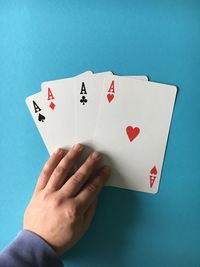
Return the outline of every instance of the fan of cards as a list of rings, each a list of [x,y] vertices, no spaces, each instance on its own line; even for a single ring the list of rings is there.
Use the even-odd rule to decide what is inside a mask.
[[[87,71],[77,76],[63,79],[44,82],[41,86],[41,91],[27,98],[26,102],[35,123],[46,146],[51,155],[59,146],[68,150],[74,143],[80,143],[100,152],[104,155],[104,163],[111,165],[112,173],[107,185],[139,191],[151,193],[156,193],[158,190],[163,162],[176,95],[177,89],[175,86],[152,82],[145,76],[119,76],[115,75],[111,72],[106,72],[93,74],[91,71]]]

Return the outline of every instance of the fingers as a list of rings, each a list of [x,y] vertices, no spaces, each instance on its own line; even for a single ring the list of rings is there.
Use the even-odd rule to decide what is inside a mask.
[[[47,185],[47,189],[51,191],[54,191],[60,189],[64,183],[66,179],[66,178],[69,173],[71,169],[74,165],[81,154],[84,148],[81,144],[77,144],[73,146],[65,156],[59,163],[53,172],[51,176]]]
[[[56,150],[55,153],[53,153],[49,159],[45,164],[41,173],[39,177],[35,188],[35,192],[37,192],[43,189],[44,189],[48,182],[54,170],[58,164],[64,156],[65,152],[63,149],[60,148]]]
[[[78,206],[79,206],[80,210],[84,213],[95,199],[97,197],[104,185],[107,181],[111,171],[110,172],[110,167],[106,166],[105,166],[98,171],[94,178],[89,181],[75,198]]]
[[[87,159],[83,164],[71,178],[65,183],[61,189],[61,190],[67,198],[68,197],[74,197],[80,190],[86,182],[91,174],[94,170],[99,161],[100,161],[101,157],[100,153],[97,152],[93,152]]]

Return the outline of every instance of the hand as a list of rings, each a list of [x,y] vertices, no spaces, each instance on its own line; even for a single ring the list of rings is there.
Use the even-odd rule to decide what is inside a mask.
[[[83,145],[77,144],[69,150],[69,151],[66,155],[63,149],[58,149],[49,159],[45,165],[40,175],[32,198],[24,214],[24,229],[34,232],[41,237],[59,254],[60,254],[72,247],[81,237],[86,231],[90,224],[95,212],[98,196],[102,188],[106,182],[110,173],[110,168],[106,166],[98,170],[95,175],[93,173],[101,158],[100,154],[97,152],[93,152],[74,174],[69,179],[69,174],[84,149]]]

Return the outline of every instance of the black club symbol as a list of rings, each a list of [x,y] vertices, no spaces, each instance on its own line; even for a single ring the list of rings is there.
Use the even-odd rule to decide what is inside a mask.
[[[87,98],[86,100],[85,96],[82,96],[82,99],[80,101],[84,106],[85,104],[86,102],[87,104]]]

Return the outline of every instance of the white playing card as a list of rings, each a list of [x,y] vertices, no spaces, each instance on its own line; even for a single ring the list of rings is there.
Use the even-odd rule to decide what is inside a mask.
[[[141,80],[148,81],[148,77],[144,75],[142,76],[121,76],[119,77],[124,77],[133,79],[137,79]]]
[[[75,141],[75,94],[74,96],[76,86],[75,81],[81,78],[91,75],[92,74],[87,72],[75,77],[46,82],[42,83],[41,88],[42,86],[42,92],[44,99],[44,105],[48,111],[48,135],[52,143],[48,143],[47,146],[49,153],[51,154],[59,147],[67,149],[73,145]]]
[[[45,144],[48,150],[50,150],[51,146],[51,145],[53,142],[52,137],[54,136],[51,134],[49,134],[49,131],[53,131],[54,134],[55,128],[51,129],[49,129],[48,124],[48,110],[45,106],[44,104],[44,100],[42,92],[40,92],[26,98],[26,103],[31,114],[36,125]]]
[[[84,144],[90,144],[92,140],[94,132],[96,126],[96,122],[102,88],[104,79],[107,76],[111,76],[113,72],[107,72],[105,73],[99,73],[92,76],[85,77],[76,81],[77,86],[76,93],[76,120],[75,118],[76,124],[76,142],[80,142]],[[130,78],[138,79],[143,80],[149,79],[145,76],[130,76]]]
[[[92,143],[96,150],[105,154],[106,161],[103,163],[112,165],[112,174],[107,185],[123,188],[152,193],[156,193],[158,190],[165,151],[172,114],[177,90],[175,86],[167,85],[127,78],[114,76],[106,76],[101,97],[99,112],[93,141]]]
[[[41,84],[41,90],[46,90],[46,85],[50,84],[54,84],[55,85],[58,81],[58,83],[63,82],[64,82],[69,79],[73,79],[77,77],[81,77],[83,75],[84,77],[84,75],[88,76],[86,75],[90,76],[91,75],[92,77],[93,73],[92,71],[86,71],[80,74],[75,76],[62,79],[53,80],[44,82]]]
[[[94,73],[95,77],[101,76],[105,74],[105,75],[109,74],[112,75],[114,74],[110,71],[108,71],[104,72]]]

